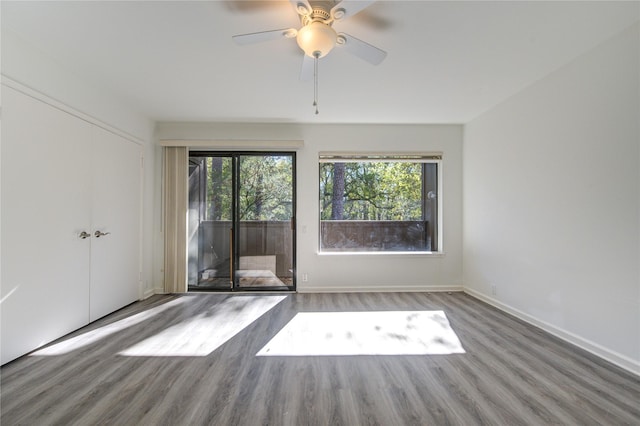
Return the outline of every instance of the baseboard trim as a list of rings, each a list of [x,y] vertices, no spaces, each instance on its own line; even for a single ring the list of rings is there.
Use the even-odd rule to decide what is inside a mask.
[[[374,286],[370,287],[362,286],[353,287],[337,286],[324,286],[320,287],[308,286],[302,286],[298,285],[297,290],[298,293],[347,293],[370,292],[459,292],[463,291],[463,287],[460,285],[442,286],[418,286],[380,287]]]
[[[147,289],[143,294],[143,299],[141,300],[144,300],[156,294],[156,293],[155,289]]]
[[[475,290],[468,288],[462,290],[469,295],[514,316],[559,338],[591,353],[636,375],[640,377],[640,362],[634,360],[626,356],[610,350],[598,344],[583,338],[575,334],[536,318],[526,313],[501,302],[493,298]]]

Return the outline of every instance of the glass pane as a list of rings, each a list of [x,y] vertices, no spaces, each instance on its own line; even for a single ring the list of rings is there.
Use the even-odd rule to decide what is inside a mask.
[[[231,289],[231,248],[230,244],[232,221],[232,161],[231,157],[190,156],[189,185],[188,283],[190,290],[223,289]]]
[[[236,272],[236,282],[239,287],[284,287],[293,285],[293,229],[292,225],[293,213],[293,159],[291,155],[244,155],[239,157],[238,232],[238,266]]]
[[[363,161],[361,162],[320,162],[320,224],[321,236],[320,247],[322,251],[437,251],[437,163],[411,162],[406,161],[390,162]]]

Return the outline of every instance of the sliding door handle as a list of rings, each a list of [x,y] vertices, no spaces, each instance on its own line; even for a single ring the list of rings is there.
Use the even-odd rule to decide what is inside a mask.
[[[81,239],[91,238],[91,234],[87,233],[86,231],[83,231],[77,236]]]
[[[95,231],[94,235],[97,239],[98,238],[102,236],[105,236],[110,234],[110,232],[102,232],[98,230],[99,231]]]

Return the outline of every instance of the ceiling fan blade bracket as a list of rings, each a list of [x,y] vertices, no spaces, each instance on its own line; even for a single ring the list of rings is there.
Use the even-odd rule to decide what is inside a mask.
[[[295,38],[297,35],[298,31],[294,28],[291,28],[284,30],[282,34],[285,38]]]
[[[344,18],[346,13],[346,11],[344,8],[340,7],[332,11],[332,16],[334,20],[340,20]]]
[[[350,53],[374,65],[380,64],[387,56],[387,52],[357,38],[345,33],[339,33],[336,41],[337,45],[346,50]]]
[[[293,6],[297,14],[301,16],[307,16],[311,14],[313,10],[313,9],[308,0],[290,0],[290,2]]]

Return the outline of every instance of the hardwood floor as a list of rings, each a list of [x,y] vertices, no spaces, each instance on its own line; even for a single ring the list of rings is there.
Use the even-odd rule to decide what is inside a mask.
[[[112,314],[38,351],[1,367],[1,425],[82,425],[105,424],[130,425],[464,425],[605,425],[640,424],[640,378],[628,373],[462,293],[353,293],[345,294],[284,294],[268,295],[192,294],[180,296],[156,296]],[[466,353],[445,355],[255,356],[299,312],[424,311],[443,310]]]

